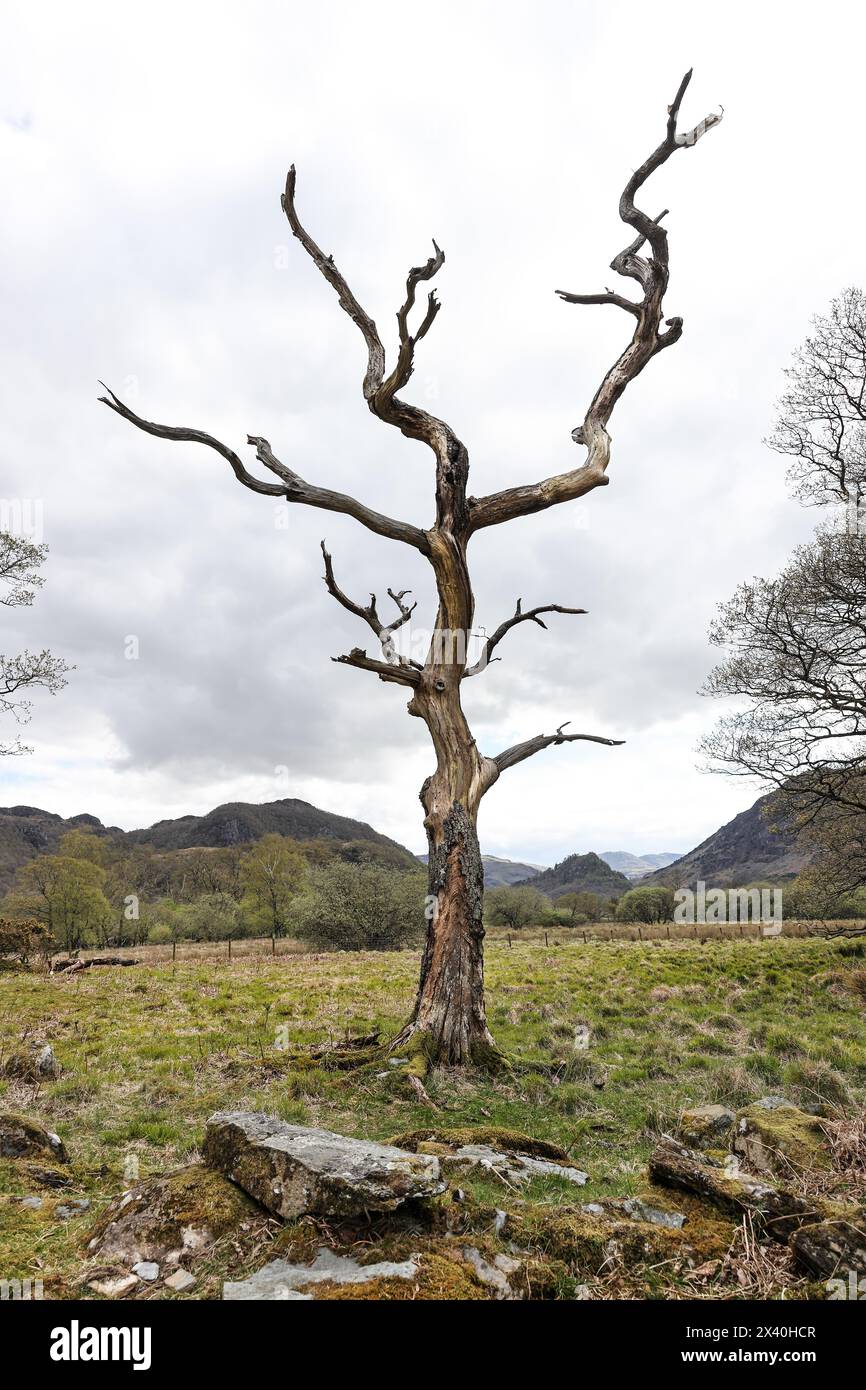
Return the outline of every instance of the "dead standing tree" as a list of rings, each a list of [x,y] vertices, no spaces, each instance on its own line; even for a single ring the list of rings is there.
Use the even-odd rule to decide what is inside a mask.
[[[510,628],[549,612],[580,613],[554,604],[515,612],[487,641],[480,662],[467,664],[467,643],[474,616],[474,600],[467,560],[468,543],[475,532],[578,498],[606,483],[612,441],[606,427],[620,395],[654,356],[681,338],[682,319],[662,317],[669,274],[668,236],[660,221],[636,207],[635,197],[647,179],[679,149],[691,146],[722,117],[713,113],[690,132],[677,133],[678,112],[691,76],[687,73],[670,107],[663,140],[627,182],[619,203],[620,217],[637,235],[610,263],[615,272],[638,283],[641,294],[636,301],[611,291],[586,295],[557,292],[567,303],[615,305],[635,321],[630,342],[605,375],[572,439],[587,451],[583,463],[559,475],[478,498],[468,495],[468,449],[447,423],[399,397],[412,375],[416,346],[432,327],[441,305],[431,290],[419,327],[408,327],[419,285],[434,278],[445,258],[438,245],[425,265],[409,270],[405,299],[397,314],[399,349],[390,373],[378,330],[330,256],[325,254],[302,225],[295,206],[296,176],[292,166],[281,203],[294,234],[359,329],[368,351],[362,392],[372,414],[429,447],[435,459],[435,521],[427,530],[379,513],[353,497],[313,485],[276,457],[267,439],[249,435],[257,459],[277,480],[270,482],[250,473],[234,450],[202,431],[154,424],[139,417],[111,392],[100,400],[140,429],[162,438],[203,443],[227,460],[239,482],[260,494],[350,515],[376,534],[415,547],[432,565],[439,596],[434,636],[424,664],[398,654],[393,634],[410,616],[405,592],[388,591],[399,612],[390,623],[381,620],[374,596],[366,607],[351,600],[339,586],[324,542],[325,582],[333,598],[372,627],[382,651],[373,657],[360,647],[335,659],[411,690],[408,711],[426,723],[436,752],[436,768],[421,790],[429,849],[429,889],[432,904],[416,1002],[409,1022],[392,1045],[424,1064],[491,1063],[499,1056],[486,1024],[483,977],[483,873],[476,828],[480,800],[505,770],[550,746],[583,740],[612,745],[618,740],[558,728],[555,733],[538,735],[489,758],[478,750],[461,705],[461,682],[484,668]]]

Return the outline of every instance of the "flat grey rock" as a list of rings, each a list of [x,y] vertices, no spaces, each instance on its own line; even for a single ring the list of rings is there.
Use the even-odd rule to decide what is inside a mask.
[[[132,1272],[141,1279],[147,1282],[152,1282],[159,1278],[160,1267],[158,1263],[151,1261],[142,1261],[135,1264],[132,1268]]]
[[[348,1216],[370,1211],[391,1211],[409,1199],[436,1195],[445,1189],[436,1155],[410,1153],[390,1145],[346,1137],[329,1131],[293,1125],[260,1112],[217,1112],[208,1120],[203,1150],[204,1162],[223,1173],[273,1213],[287,1220],[306,1214]]]
[[[632,1219],[649,1223],[672,1229],[681,1229],[685,1223],[686,1219],[684,1214],[656,1208],[636,1198],[631,1198],[624,1201],[623,1209]]]
[[[55,1209],[55,1215],[64,1220],[68,1219],[86,1212],[90,1207],[90,1201],[86,1198],[77,1198],[58,1205]]]
[[[783,1096],[777,1095],[768,1095],[757,1100],[752,1104],[756,1107],[767,1110],[773,1110],[784,1107],[789,1108],[796,1108],[792,1102]]]
[[[246,1280],[223,1283],[223,1299],[227,1301],[274,1300],[311,1300],[315,1295],[304,1291],[309,1287],[324,1282],[361,1286],[372,1280],[383,1278],[412,1279],[417,1272],[417,1265],[411,1260],[400,1263],[384,1262],[363,1266],[353,1259],[341,1256],[322,1246],[311,1265],[294,1264],[284,1260],[272,1261]]]
[[[500,1153],[482,1144],[462,1145],[451,1157],[442,1159],[444,1164],[464,1168],[479,1167],[508,1182],[524,1184],[537,1177],[555,1177],[565,1179],[577,1185],[585,1185],[589,1176],[581,1170],[549,1160],[516,1153]]]

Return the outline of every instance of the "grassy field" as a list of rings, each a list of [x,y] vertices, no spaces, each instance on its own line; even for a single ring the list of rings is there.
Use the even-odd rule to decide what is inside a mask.
[[[90,1198],[91,1212],[63,1222],[52,1211],[65,1194],[50,1194],[39,1211],[26,1211],[13,1198],[28,1191],[12,1162],[0,1163],[0,1277],[41,1277],[52,1296],[79,1297],[83,1236],[107,1200],[127,1186],[129,1173],[157,1174],[195,1159],[208,1115],[219,1107],[264,1110],[294,1121],[379,1139],[431,1125],[504,1127],[554,1142],[568,1151],[590,1175],[579,1201],[647,1192],[645,1163],[655,1135],[673,1128],[683,1107],[713,1100],[738,1107],[769,1093],[783,1093],[796,1103],[849,1113],[862,1108],[866,1091],[866,943],[809,939],[623,942],[587,941],[574,932],[515,934],[496,933],[490,939],[487,971],[489,1019],[497,1040],[512,1054],[549,1063],[549,1071],[492,1077],[434,1073],[427,1090],[442,1112],[435,1117],[391,1076],[294,1067],[285,1049],[373,1031],[393,1032],[408,1011],[418,970],[417,953],[309,954],[286,948],[277,957],[236,947],[229,963],[224,948],[171,962],[169,948],[155,948],[136,968],[101,968],[70,975],[0,973],[0,1061],[29,1037],[51,1042],[64,1071],[59,1081],[38,1085],[0,1079],[0,1109],[23,1112],[59,1131],[72,1157],[73,1192]],[[279,1237],[275,1223],[265,1220],[200,1283],[200,1296],[218,1296],[218,1276],[264,1262],[262,1250]],[[575,1200],[575,1189],[550,1179],[529,1190],[529,1200],[543,1212]],[[468,1182],[476,1200],[504,1201],[481,1182]],[[590,1028],[589,1050],[574,1049],[578,1025]]]

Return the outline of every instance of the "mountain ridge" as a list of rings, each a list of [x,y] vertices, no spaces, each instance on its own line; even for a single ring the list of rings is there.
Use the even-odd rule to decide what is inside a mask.
[[[725,888],[743,886],[758,881],[783,881],[797,875],[810,861],[810,855],[799,845],[797,832],[783,826],[772,827],[768,814],[773,794],[766,794],[672,864],[655,871],[639,881],[642,886],[692,887],[700,879],[709,887]]]
[[[265,803],[228,802],[200,816],[191,815],[155,822],[152,826],[130,831],[103,824],[99,818],[84,811],[68,818],[27,804],[0,808],[0,891],[8,891],[19,868],[38,855],[55,853],[65,832],[87,826],[95,833],[129,845],[145,844],[160,852],[249,844],[269,833],[279,833],[301,841],[330,840],[340,844],[369,843],[386,852],[396,866],[410,867],[417,861],[408,849],[366,824],[333,812],[324,811],[296,798],[287,798]]]

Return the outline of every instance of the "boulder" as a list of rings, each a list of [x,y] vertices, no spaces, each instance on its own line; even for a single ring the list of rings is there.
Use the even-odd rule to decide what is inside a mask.
[[[855,1222],[846,1220],[828,1220],[802,1227],[791,1236],[789,1244],[798,1262],[811,1274],[826,1278],[854,1275],[858,1277],[866,1276],[866,1208]]]
[[[684,1143],[695,1148],[715,1148],[724,1147],[732,1133],[736,1117],[732,1111],[720,1104],[705,1104],[682,1112],[679,1124],[679,1134]]]
[[[205,1163],[225,1174],[269,1210],[287,1220],[305,1215],[352,1216],[368,1211],[391,1211],[410,1199],[434,1196],[444,1191],[437,1156],[407,1152],[390,1145],[345,1137],[333,1132],[293,1125],[257,1112],[218,1112],[209,1119],[203,1149]]]
[[[129,1268],[142,1264],[176,1263],[181,1257],[192,1257],[209,1246],[219,1236],[233,1229],[256,1210],[248,1198],[221,1175],[201,1165],[192,1165],[133,1187],[110,1202],[89,1234],[87,1248],[90,1255]]]
[[[784,1177],[830,1166],[829,1147],[820,1120],[777,1097],[767,1097],[738,1112],[733,1149],[750,1172]]]
[[[419,1269],[413,1259],[399,1263],[384,1262],[363,1266],[353,1259],[341,1256],[322,1246],[311,1264],[305,1265],[292,1263],[282,1259],[274,1260],[245,1280],[225,1283],[223,1287],[223,1299],[228,1301],[251,1300],[310,1300],[315,1296],[306,1290],[317,1284],[357,1285],[363,1298],[363,1285],[375,1280],[413,1280]]]
[[[57,1079],[62,1071],[50,1044],[31,1041],[24,1050],[11,1054],[2,1064],[2,1074],[8,1077],[33,1082]]]
[[[15,1159],[47,1159],[54,1163],[65,1164],[68,1160],[63,1144],[58,1135],[37,1122],[17,1113],[3,1112],[0,1116],[0,1157]]]

